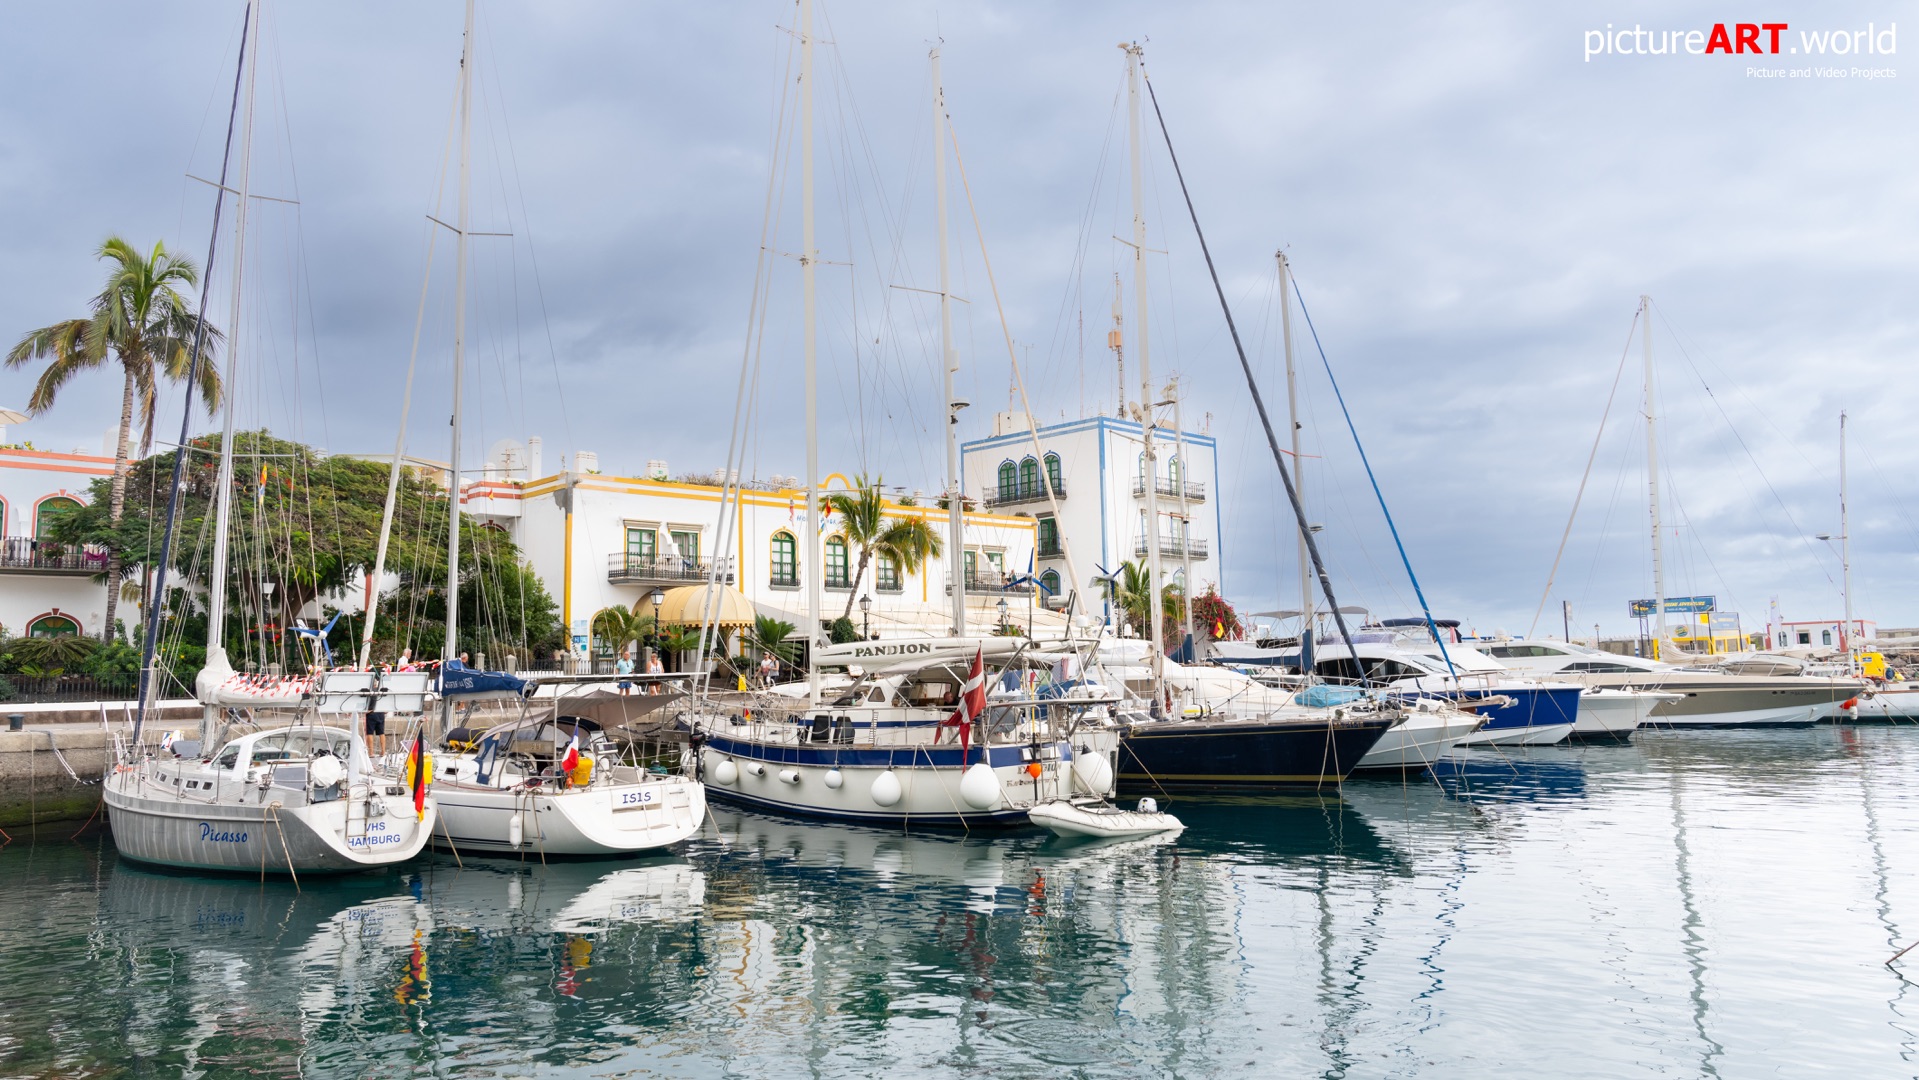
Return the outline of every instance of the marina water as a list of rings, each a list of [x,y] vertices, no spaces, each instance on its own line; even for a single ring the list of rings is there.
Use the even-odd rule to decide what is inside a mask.
[[[0,1076],[1191,1076],[1595,1076],[1912,1075],[1919,989],[1884,961],[1919,933],[1919,729],[1825,728],[1641,734],[1634,746],[1460,752],[1437,779],[1351,782],[1342,797],[1172,803],[1190,828],[1176,840],[1077,845],[1035,835],[902,834],[724,811],[677,857],[563,864],[435,857],[386,873],[292,882],[159,874],[118,861],[106,833],[49,826],[0,850]]]

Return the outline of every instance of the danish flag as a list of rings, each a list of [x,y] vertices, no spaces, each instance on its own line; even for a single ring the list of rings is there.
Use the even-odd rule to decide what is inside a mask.
[[[575,725],[570,742],[565,751],[560,763],[562,771],[570,777],[579,764],[580,760],[579,739],[579,727]]]
[[[977,649],[967,678],[961,689],[958,704],[953,714],[941,723],[942,727],[957,727],[964,761],[970,750],[970,732],[974,721],[984,714],[986,706],[986,693],[984,681],[983,649]]]

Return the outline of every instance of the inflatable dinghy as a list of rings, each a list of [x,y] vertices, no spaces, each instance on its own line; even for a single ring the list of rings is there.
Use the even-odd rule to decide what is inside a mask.
[[[1127,811],[1103,802],[1080,802],[1052,801],[1039,804],[1028,811],[1029,820],[1061,836],[1107,838],[1142,836],[1183,830],[1184,824],[1172,814],[1159,812],[1153,799],[1147,798],[1140,801],[1139,809]]]

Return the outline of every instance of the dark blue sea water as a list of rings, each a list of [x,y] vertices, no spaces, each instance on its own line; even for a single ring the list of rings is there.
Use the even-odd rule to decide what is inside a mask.
[[[1466,753],[1438,779],[1352,783],[1343,797],[1177,803],[1190,829],[1174,842],[1066,843],[1032,834],[972,838],[843,828],[717,810],[708,835],[668,858],[550,865],[433,859],[391,873],[293,884],[158,874],[117,861],[107,835],[49,826],[0,850],[0,1077],[733,1076],[1913,1076],[1919,993],[1886,959],[1919,933],[1919,729],[1823,728],[1777,732],[1648,733],[1632,746]]]

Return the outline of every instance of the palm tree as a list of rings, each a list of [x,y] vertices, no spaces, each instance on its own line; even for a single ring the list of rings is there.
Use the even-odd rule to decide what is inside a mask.
[[[794,645],[787,640],[796,630],[795,624],[764,615],[758,615],[749,636],[750,642],[763,652],[768,653],[785,662],[791,663],[794,655]]]
[[[38,415],[50,410],[64,384],[78,372],[117,361],[123,369],[123,396],[109,507],[109,525],[117,528],[124,512],[131,435],[137,401],[142,420],[140,456],[145,456],[152,444],[158,376],[178,383],[189,378],[195,333],[205,331],[207,354],[199,368],[197,388],[209,413],[218,406],[222,391],[220,378],[211,360],[211,350],[221,333],[198,318],[183,291],[198,285],[198,269],[190,259],[168,253],[159,242],[146,257],[125,240],[110,236],[96,254],[113,265],[106,286],[91,302],[92,314],[30,331],[6,356],[5,365],[18,368],[36,359],[49,360],[28,402],[28,413]],[[107,605],[103,641],[114,639],[122,556],[118,543],[109,546]]]
[[[842,618],[849,619],[864,574],[875,554],[885,554],[893,559],[903,574],[916,573],[927,560],[938,558],[943,553],[943,540],[927,521],[917,517],[889,521],[877,476],[870,482],[862,475],[855,477],[855,491],[829,494],[826,501],[829,511],[841,517],[840,530],[847,542],[859,548],[859,555],[855,571],[849,584],[847,603]]]
[[[610,606],[601,609],[592,616],[590,627],[591,634],[611,647],[611,651],[617,656],[627,644],[640,640],[652,631],[653,623],[651,616],[644,616],[621,606]]]
[[[1106,590],[1107,598],[1119,608],[1127,624],[1143,637],[1150,633],[1151,611],[1149,573],[1146,565],[1126,560],[1110,577],[1098,579]],[[1179,585],[1169,582],[1161,588],[1162,618],[1176,622],[1181,618],[1183,598]]]

